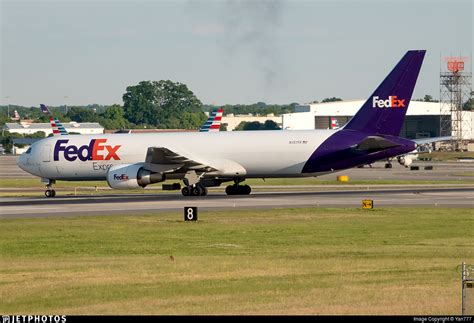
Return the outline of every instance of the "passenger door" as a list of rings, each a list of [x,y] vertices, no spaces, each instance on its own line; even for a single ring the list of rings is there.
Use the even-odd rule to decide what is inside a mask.
[[[51,152],[51,145],[45,145],[44,147],[43,145],[42,157],[42,161],[45,162],[50,162]]]

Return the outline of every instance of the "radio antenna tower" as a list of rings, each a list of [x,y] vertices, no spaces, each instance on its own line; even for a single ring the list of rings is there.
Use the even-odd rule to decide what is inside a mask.
[[[472,73],[466,67],[471,66],[469,58],[460,56],[456,57],[451,56],[442,58],[445,64],[441,64],[440,77],[440,136],[452,136],[455,138],[451,141],[449,150],[460,151],[466,150],[471,130],[471,120],[469,112],[471,110],[472,94],[471,85]]]

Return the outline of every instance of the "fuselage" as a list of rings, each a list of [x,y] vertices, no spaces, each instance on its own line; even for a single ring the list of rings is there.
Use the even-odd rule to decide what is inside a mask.
[[[304,165],[319,146],[338,130],[324,130],[290,131],[278,130],[274,131],[205,132],[185,132],[175,133],[80,135],[58,136],[47,138],[33,144],[30,151],[19,158],[18,164],[23,170],[40,177],[56,180],[104,180],[109,168],[116,165],[141,163],[145,161],[148,148],[153,147],[164,147],[176,153],[206,165],[221,164],[226,161],[231,161],[240,165],[245,169],[245,177],[290,177],[313,176],[318,174],[302,172]],[[214,173],[210,176],[226,175]]]

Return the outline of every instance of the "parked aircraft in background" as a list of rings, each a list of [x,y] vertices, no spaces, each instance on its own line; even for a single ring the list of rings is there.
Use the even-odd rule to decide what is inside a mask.
[[[339,129],[340,127],[340,126],[337,119],[333,117],[331,117],[331,129]]]
[[[17,110],[14,110],[14,116],[10,118],[12,119],[10,120],[19,121],[20,121],[20,116]]]
[[[49,116],[50,122],[54,136],[61,135],[69,135],[69,134],[62,124],[57,118],[53,118],[52,115],[47,107],[43,104],[41,104],[40,107],[41,111],[46,115]]]
[[[210,114],[208,119],[201,127],[199,131],[202,132],[218,132],[220,128],[222,116],[223,114],[223,109],[221,108],[216,108]]]
[[[207,195],[207,187],[218,186],[225,182],[235,182],[225,188],[228,195],[251,194],[250,185],[238,185],[247,178],[313,177],[338,171],[409,153],[416,148],[416,143],[399,135],[413,91],[425,54],[425,50],[415,50],[407,52],[349,122],[342,128],[334,130],[251,131],[233,132],[206,132],[90,135],[49,137],[34,143],[27,152],[20,156],[18,164],[23,170],[40,177],[47,183],[46,197],[55,196],[53,185],[56,180],[106,180],[111,188],[118,189],[140,188],[169,179],[182,180],[186,186],[182,190],[182,195]]]

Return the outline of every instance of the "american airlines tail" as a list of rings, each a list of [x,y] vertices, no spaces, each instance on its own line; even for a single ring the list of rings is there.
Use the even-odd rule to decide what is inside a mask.
[[[208,119],[200,129],[199,131],[202,132],[218,132],[220,128],[221,121],[223,113],[223,109],[222,108],[218,108],[213,110]]]
[[[54,135],[67,135],[69,134],[62,124],[57,118],[53,118],[48,108],[43,104],[41,104],[40,107],[41,111],[50,118],[50,124],[52,128],[53,134]]]

